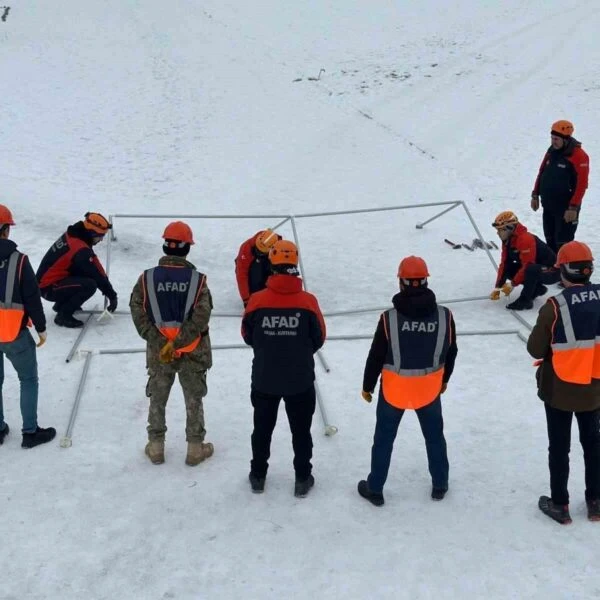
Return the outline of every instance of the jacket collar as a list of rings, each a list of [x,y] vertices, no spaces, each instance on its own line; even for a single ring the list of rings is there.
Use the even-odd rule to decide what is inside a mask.
[[[302,279],[293,275],[277,274],[272,274],[267,280],[266,287],[276,293],[285,294],[292,294],[302,291]]]

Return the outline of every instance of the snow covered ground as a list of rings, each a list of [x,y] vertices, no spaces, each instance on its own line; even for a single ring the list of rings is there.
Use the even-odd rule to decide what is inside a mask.
[[[600,156],[598,40],[600,7],[595,0],[361,2],[305,0],[301,2],[210,0],[58,2],[16,0],[0,27],[2,202],[10,206],[18,223],[12,236],[36,267],[48,245],[85,212],[176,214],[288,214],[464,200],[488,239],[495,237],[490,222],[499,211],[512,208],[533,231],[541,234],[541,216],[529,210],[529,195],[554,119],[570,118],[592,161],[591,187],[586,196],[578,236],[600,254],[596,233],[598,211],[594,156]],[[175,388],[168,409],[167,463],[156,468],[144,456],[146,413],[144,355],[94,356],[69,450],[53,444],[25,452],[20,447],[17,379],[9,366],[4,384],[5,414],[13,431],[0,449],[1,599],[334,598],[598,598],[600,530],[584,518],[582,455],[574,434],[571,481],[573,526],[560,528],[537,511],[537,497],[548,490],[545,422],[525,344],[513,335],[460,337],[456,371],[443,400],[451,469],[450,493],[442,503],[432,503],[423,440],[414,414],[405,416],[396,444],[384,508],[377,509],[358,497],[355,484],[368,473],[375,409],[359,398],[369,341],[329,341],[323,351],[332,372],[316,367],[319,385],[337,436],[325,437],[318,412],[314,422],[316,486],[307,499],[294,499],[291,444],[284,413],[276,430],[266,494],[253,497],[247,484],[251,423],[249,350],[216,350],[205,406],[208,439],[216,445],[215,457],[196,469],[186,467],[182,392]],[[437,213],[433,207],[408,211],[298,220],[307,283],[325,312],[387,305],[396,288],[395,270],[402,256],[420,253],[429,263],[432,287],[441,299],[486,295],[493,286],[493,269],[483,251],[451,250],[442,238],[471,242],[475,234],[460,208],[418,230],[413,225]],[[217,312],[239,312],[232,264],[240,242],[277,219],[191,220],[197,240],[191,259],[207,274]],[[84,360],[64,361],[77,333],[56,328],[50,319],[48,343],[40,352],[40,424],[65,432]],[[137,275],[158,260],[164,220],[117,219],[118,242],[112,245],[111,274],[124,309]],[[459,333],[481,329],[526,330],[498,303],[479,301],[452,305]],[[81,348],[143,347],[127,315],[92,327]],[[329,334],[373,333],[378,314],[328,318]],[[213,345],[241,343],[238,319],[215,318],[210,326]],[[524,315],[533,324],[536,310]]]

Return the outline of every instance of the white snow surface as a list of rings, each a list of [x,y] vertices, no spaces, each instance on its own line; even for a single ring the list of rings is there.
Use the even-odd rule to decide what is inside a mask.
[[[222,215],[292,214],[464,200],[487,239],[495,238],[490,223],[500,210],[514,209],[529,228],[541,236],[541,215],[530,212],[529,195],[554,119],[569,118],[592,159],[592,173],[577,236],[600,254],[595,157],[600,155],[598,106],[600,5],[596,0],[410,1],[146,1],[16,0],[0,27],[2,201],[12,209],[17,223],[11,235],[36,266],[51,242],[89,209],[107,214]],[[153,467],[143,455],[147,409],[144,355],[93,356],[69,449],[60,447],[85,361],[64,362],[77,333],[55,327],[48,303],[48,343],[40,351],[39,425],[57,427],[57,441],[26,452],[21,449],[18,379],[8,363],[3,390],[5,417],[12,431],[0,449],[1,599],[403,598],[414,599],[599,598],[600,529],[585,518],[583,461],[574,428],[570,487],[573,525],[561,528],[537,511],[537,496],[549,491],[544,410],[537,397],[531,359],[517,334],[460,337],[456,369],[443,401],[450,465],[450,491],[442,503],[431,502],[424,443],[414,414],[406,414],[398,433],[383,508],[375,508],[357,496],[356,483],[368,474],[376,408],[361,399],[362,372],[370,341],[328,341],[322,351],[332,371],[316,366],[318,384],[337,435],[326,438],[318,411],[313,424],[315,487],[307,499],[294,499],[291,440],[283,409],[274,437],[266,494],[251,495],[248,484],[252,414],[249,398],[251,350],[216,350],[205,405],[207,439],[215,443],[215,456],[195,469],[185,466],[184,406],[177,384],[168,407],[167,462]],[[461,207],[417,230],[414,225],[444,208],[430,208],[297,220],[306,281],[325,311],[387,306],[397,287],[396,268],[401,257],[418,253],[430,264],[430,284],[440,300],[489,294],[495,274],[484,251],[452,250],[442,239],[470,242],[476,236]],[[191,220],[197,242],[189,258],[207,275],[217,312],[241,312],[232,263],[240,243],[278,218]],[[169,219],[117,219],[110,272],[124,310],[137,276],[161,256],[161,234]],[[528,331],[498,303],[479,301],[451,305],[459,333],[480,330]],[[80,348],[143,348],[127,314],[92,326]],[[328,318],[329,335],[373,333],[379,313]],[[214,317],[210,325],[213,345],[240,344],[239,319]],[[537,310],[523,314],[533,324]]]

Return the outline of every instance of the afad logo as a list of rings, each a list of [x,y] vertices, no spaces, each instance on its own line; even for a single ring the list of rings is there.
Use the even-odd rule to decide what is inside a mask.
[[[301,313],[296,313],[295,315],[287,316],[284,315],[280,316],[276,315],[272,316],[264,316],[261,325],[265,335],[290,335],[294,336],[297,335],[297,329],[299,326]]]

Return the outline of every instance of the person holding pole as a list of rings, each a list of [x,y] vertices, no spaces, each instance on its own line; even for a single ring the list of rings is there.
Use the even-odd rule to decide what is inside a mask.
[[[37,416],[38,398],[38,373],[36,353],[36,347],[41,347],[47,340],[46,322],[36,278],[27,256],[19,252],[15,243],[9,239],[10,228],[15,225],[11,212],[6,206],[0,204],[0,446],[10,431],[8,424],[4,421],[2,387],[4,376],[4,357],[8,358],[17,372],[20,383],[20,406],[23,423],[21,447],[30,448],[52,441],[56,434],[54,427],[42,428],[38,426]],[[30,320],[35,328],[39,339],[37,346],[27,328]]]
[[[311,425],[316,404],[314,362],[314,354],[323,346],[326,336],[326,325],[316,297],[302,289],[302,281],[299,276],[297,247],[291,241],[279,240],[270,248],[269,257],[272,274],[267,280],[266,289],[254,293],[247,304],[242,321],[242,335],[245,342],[253,348],[254,354],[252,365],[251,400],[254,411],[254,428],[251,436],[252,454],[249,477],[251,488],[254,493],[263,493],[265,485],[272,434],[276,424],[279,404],[283,398],[292,436],[294,455],[295,484],[294,493],[296,497],[305,497],[313,486]]]
[[[425,440],[429,469],[432,480],[432,500],[442,500],[448,489],[449,465],[443,427],[441,396],[445,391],[453,371],[457,354],[456,333],[452,312],[447,308],[437,304],[435,295],[428,287],[429,272],[424,259],[409,255],[400,262],[398,273],[400,291],[392,299],[393,307],[381,315],[365,365],[362,398],[370,404],[378,378],[381,377],[377,406],[376,424],[371,455],[371,469],[368,478],[358,482],[358,494],[376,506],[382,506],[384,502],[383,490],[388,474],[394,442],[401,419],[407,409],[415,410]]]

